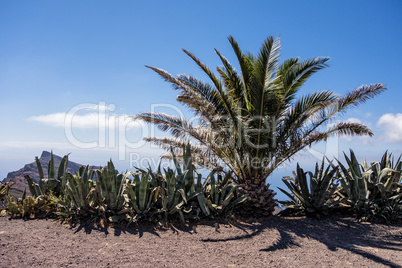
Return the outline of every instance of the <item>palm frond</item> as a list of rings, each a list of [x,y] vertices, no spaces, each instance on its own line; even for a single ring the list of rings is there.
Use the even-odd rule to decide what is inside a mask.
[[[181,83],[182,82],[170,74],[166,71],[162,69],[154,67],[148,66],[144,66],[152,70],[158,74],[166,81],[171,83],[174,90],[182,89],[185,85]]]
[[[183,48],[183,52],[187,54],[190,58],[192,58],[195,63],[205,72],[214,84],[214,85],[217,89],[221,89],[222,87],[221,83],[220,82],[213,72],[203,63],[193,54],[184,49]]]
[[[363,85],[359,87],[351,92],[347,93],[346,96],[339,98],[338,103],[335,107],[335,112],[340,113],[345,113],[346,111],[350,106],[355,107],[359,105],[376,96],[386,90],[386,85],[381,83],[376,83],[378,84],[364,85]]]
[[[179,138],[185,138],[189,135],[191,136],[194,126],[188,121],[184,118],[177,116],[172,116],[164,113],[146,112],[141,113],[130,117],[134,120],[141,120],[147,123],[151,123],[157,126],[161,130],[170,132],[174,137]]]
[[[225,68],[226,72],[222,70],[222,69],[218,67],[217,69],[223,79],[224,79],[225,83],[225,87],[229,90],[230,90],[235,99],[245,99],[244,93],[245,93],[243,86],[242,80],[235,69],[225,57],[220,54],[216,49],[215,51],[217,55],[218,55],[222,62]]]
[[[309,78],[315,73],[320,70],[328,66],[327,62],[331,59],[328,57],[317,57],[309,59],[299,62],[295,65],[293,65],[291,69],[289,69],[285,77],[283,82],[286,89],[291,92],[296,92],[298,88],[300,88],[307,80]]]
[[[233,37],[234,36],[229,36],[228,39],[236,55],[238,62],[239,63],[242,77],[243,86],[244,90],[248,90],[248,86],[251,84],[250,79],[251,81],[253,70],[253,66],[251,56],[249,57],[246,55],[244,55],[240,48],[240,47]]]

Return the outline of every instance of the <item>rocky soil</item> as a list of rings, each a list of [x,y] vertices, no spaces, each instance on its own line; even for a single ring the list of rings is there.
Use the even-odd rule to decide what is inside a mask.
[[[319,221],[307,218],[277,217],[264,220],[247,222],[207,222],[196,225],[175,224],[165,229],[157,229],[151,226],[133,226],[129,228],[117,227],[109,228],[82,226],[71,227],[50,219],[28,220],[15,219],[9,220],[5,217],[0,217],[0,241],[1,267],[179,267],[402,267],[402,224],[389,226],[385,225],[359,223],[349,218],[333,218]]]

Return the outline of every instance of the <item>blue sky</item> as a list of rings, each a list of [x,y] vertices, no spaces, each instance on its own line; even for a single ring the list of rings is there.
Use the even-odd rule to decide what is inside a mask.
[[[313,76],[304,87],[302,93],[326,89],[342,94],[363,84],[386,83],[388,90],[339,119],[359,121],[371,127],[375,134],[374,138],[333,139],[301,153],[295,160],[309,168],[322,154],[339,155],[351,147],[359,158],[377,162],[386,149],[398,155],[402,153],[402,49],[402,1],[396,1],[158,1],[0,1],[0,34],[1,38],[0,61],[0,109],[2,130],[0,136],[0,179],[31,161],[44,150],[52,150],[59,155],[70,153],[70,160],[86,164],[104,165],[111,157],[120,170],[130,169],[130,162],[140,164],[140,158],[156,162],[162,151],[142,143],[140,137],[152,134],[152,129],[129,121],[127,116],[150,110],[191,115],[175,102],[177,92],[144,65],[162,68],[173,74],[186,73],[206,79],[192,61],[180,49],[185,48],[195,54],[211,68],[220,65],[214,47],[235,64],[235,58],[226,37],[233,35],[243,49],[256,53],[265,38],[271,35],[280,36],[282,45],[282,60],[293,57],[331,56],[330,66]],[[294,161],[271,179],[275,181],[295,169]]]

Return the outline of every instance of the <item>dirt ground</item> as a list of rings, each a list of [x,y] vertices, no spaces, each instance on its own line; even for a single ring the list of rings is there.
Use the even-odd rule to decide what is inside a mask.
[[[333,218],[320,221],[306,218],[274,217],[270,219],[251,222],[223,223],[207,222],[202,224],[185,226],[179,224],[167,229],[156,229],[150,226],[134,226],[130,228],[103,228],[78,226],[72,227],[64,225],[50,219],[31,220],[11,219],[0,217],[0,267],[174,267],[402,267],[402,224],[389,226],[385,225],[359,223],[347,218]]]

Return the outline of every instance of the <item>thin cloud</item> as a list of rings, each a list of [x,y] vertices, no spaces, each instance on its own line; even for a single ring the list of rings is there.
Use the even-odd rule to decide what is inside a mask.
[[[73,107],[67,112],[59,113],[55,113],[30,117],[28,120],[42,123],[43,124],[54,127],[60,127],[72,129],[74,128],[83,129],[92,129],[96,128],[107,129],[114,129],[118,128],[124,130],[139,128],[142,128],[145,124],[141,122],[132,120],[129,115],[123,114],[112,114],[111,112],[116,111],[116,106],[113,104],[106,105],[104,101],[97,104],[93,103],[81,103]]]
[[[377,123],[377,127],[381,128],[384,132],[384,137],[386,141],[391,142],[402,143],[402,113],[392,114],[393,113],[389,113],[381,116]]]
[[[141,122],[137,121],[133,121],[129,116],[124,114],[120,115],[103,113],[98,113],[92,112],[81,115],[82,114],[64,113],[56,113],[44,115],[30,117],[28,120],[42,123],[43,124],[54,127],[89,129],[94,128],[102,128],[113,129],[117,128],[126,130],[138,128],[141,128],[145,125]]]
[[[46,125],[48,125],[56,127],[64,127],[64,123],[66,115],[66,113],[56,113],[52,114],[36,116],[33,116],[27,119],[30,121],[34,121],[42,123]]]
[[[367,135],[362,135],[364,136],[341,136],[341,138],[349,142],[356,139],[358,141],[363,143],[364,144],[368,144],[372,142],[373,142],[373,137],[371,137]],[[363,122],[358,118],[351,117],[351,118],[346,119],[345,122],[350,123],[354,123],[363,124],[370,128],[371,128],[371,123],[367,123]]]

